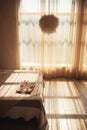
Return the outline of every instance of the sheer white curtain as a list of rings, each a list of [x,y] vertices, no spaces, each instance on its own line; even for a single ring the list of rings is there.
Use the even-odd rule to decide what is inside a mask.
[[[39,65],[40,49],[39,50],[40,46],[41,34],[40,29],[38,25],[38,22],[41,14],[40,13],[41,8],[40,4],[40,0],[21,0],[19,12],[19,34],[20,50],[20,66],[23,67],[31,67],[37,65],[35,66]]]
[[[67,77],[76,77],[78,78],[80,72],[81,75],[83,68],[83,61],[81,61],[81,47],[78,47],[83,43],[78,39],[81,37],[81,33],[80,33],[83,26],[81,19],[81,11],[83,10],[85,3],[81,0],[80,1],[74,0],[25,0],[21,0],[20,4],[19,15],[19,32],[20,52],[20,68],[33,69],[38,69],[42,71],[43,71],[45,79],[46,78]],[[53,14],[57,17],[59,18],[59,25],[55,33],[49,34],[44,34],[41,30],[39,26],[39,20],[43,14]],[[85,37],[85,44],[87,40],[87,29],[84,31],[86,32]],[[86,8],[83,13],[86,20],[85,13]],[[85,48],[83,53],[87,52],[86,51],[86,47],[83,48]],[[86,66],[86,61],[84,57],[84,63]],[[83,45],[86,46],[86,45],[87,44]],[[83,25],[86,26],[84,28],[87,26]]]

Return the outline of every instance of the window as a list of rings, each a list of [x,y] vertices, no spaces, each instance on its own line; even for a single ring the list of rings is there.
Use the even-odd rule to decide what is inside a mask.
[[[23,68],[41,69],[47,73],[53,71],[57,72],[57,75],[61,75],[60,73],[62,72],[62,77],[64,73],[66,75],[68,74],[73,75],[73,73],[75,73],[76,77],[81,70],[82,73],[84,67],[87,63],[85,62],[87,61],[84,55],[86,54],[86,46],[87,36],[85,32],[84,34],[84,28],[87,33],[86,23],[84,26],[84,20],[81,18],[86,19],[86,15],[85,13],[87,9],[84,3],[86,1],[68,0],[21,0],[19,12],[19,33],[20,53],[20,67]],[[47,15],[48,14],[52,14],[59,18],[59,25],[57,28],[56,32],[53,33],[48,35],[49,34],[44,34],[41,30],[39,26],[39,20],[43,15]],[[83,17],[82,17],[80,12],[82,12],[83,10]],[[82,49],[83,41],[84,42],[84,46]],[[83,36],[84,40],[81,40]],[[86,37],[84,39],[83,35],[84,36]]]

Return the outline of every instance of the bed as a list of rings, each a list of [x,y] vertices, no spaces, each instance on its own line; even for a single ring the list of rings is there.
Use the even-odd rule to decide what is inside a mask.
[[[48,124],[46,115],[45,110],[43,104],[44,99],[43,97],[43,93],[44,85],[43,76],[41,72],[35,71],[26,71],[20,70],[22,71],[15,70],[13,71],[0,71],[0,119],[6,119],[4,118],[14,119],[18,119],[22,118],[24,121],[28,122],[33,119],[35,118],[37,120],[39,128],[39,130],[48,130]],[[29,93],[23,90],[20,92],[21,83],[24,83],[26,81],[30,87],[31,82],[32,83],[34,83],[34,86],[31,92]]]

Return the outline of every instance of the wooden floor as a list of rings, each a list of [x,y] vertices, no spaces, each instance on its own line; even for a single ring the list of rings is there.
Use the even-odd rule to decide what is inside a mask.
[[[44,94],[44,102],[43,102],[45,109],[49,125],[49,130],[87,130],[87,82],[85,81],[79,81],[75,80],[71,81],[67,80],[57,80],[55,81],[45,81]],[[7,74],[2,74],[1,72],[0,79],[0,84],[1,84],[11,75]],[[13,77],[16,81],[16,78],[13,74]]]
[[[87,82],[81,81],[62,81],[57,80],[59,81],[45,81],[44,98],[44,105],[48,120],[49,124],[49,130],[87,130]]]

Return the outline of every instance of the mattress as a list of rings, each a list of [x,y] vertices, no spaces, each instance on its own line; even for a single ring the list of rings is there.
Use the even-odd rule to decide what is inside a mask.
[[[44,85],[43,76],[41,72],[35,71],[21,71],[23,70],[19,71],[15,70],[16,71],[4,71],[0,72],[0,76],[4,78],[1,78],[0,81],[1,82],[0,89],[0,98],[5,97],[29,97],[35,95],[40,96],[43,100],[43,91]],[[35,86],[33,90],[30,94],[20,93],[22,94],[18,93],[17,94],[17,90],[21,89],[20,88],[21,81],[22,82],[23,82],[25,81],[29,83],[35,83]]]

